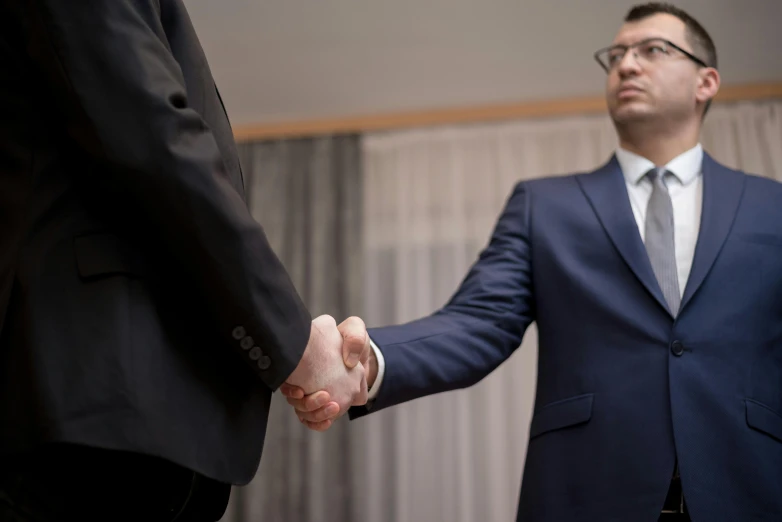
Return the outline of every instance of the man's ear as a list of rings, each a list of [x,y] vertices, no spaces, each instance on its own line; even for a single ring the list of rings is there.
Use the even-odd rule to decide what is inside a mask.
[[[714,68],[708,67],[710,68],[703,68],[700,72],[698,83],[696,90],[696,100],[700,103],[705,103],[715,97],[720,88],[721,80],[719,72]]]

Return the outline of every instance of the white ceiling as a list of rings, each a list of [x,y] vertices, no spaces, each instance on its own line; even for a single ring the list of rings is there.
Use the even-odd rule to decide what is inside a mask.
[[[605,75],[592,58],[593,51],[611,42],[628,8],[637,2],[628,0],[185,0],[234,125],[436,108],[601,94]],[[677,4],[699,19],[716,41],[724,84],[782,81],[782,0],[680,0]]]

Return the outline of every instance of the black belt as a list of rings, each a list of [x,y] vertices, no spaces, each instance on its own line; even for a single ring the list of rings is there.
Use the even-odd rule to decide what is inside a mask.
[[[662,513],[684,513],[686,507],[684,503],[684,499],[681,484],[681,480],[677,473],[672,480],[663,506]]]
[[[689,520],[689,514],[684,499],[678,465],[677,463],[661,513],[660,521],[667,520]]]

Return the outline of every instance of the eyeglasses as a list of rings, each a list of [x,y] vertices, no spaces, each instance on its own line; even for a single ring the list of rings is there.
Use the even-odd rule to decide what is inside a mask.
[[[597,51],[594,55],[594,57],[604,70],[608,73],[620,64],[628,50],[635,49],[634,56],[638,59],[642,60],[648,63],[658,62],[669,59],[678,51],[701,67],[709,67],[704,61],[678,46],[672,42],[661,38],[651,38],[636,43],[632,45],[614,45]]]

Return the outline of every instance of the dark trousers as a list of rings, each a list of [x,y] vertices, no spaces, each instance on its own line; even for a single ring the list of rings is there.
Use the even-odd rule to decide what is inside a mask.
[[[62,522],[79,520],[85,522],[213,522],[219,520],[225,511],[230,493],[230,485],[216,482],[162,459],[130,453],[69,445],[51,445],[0,464],[0,522]]]

